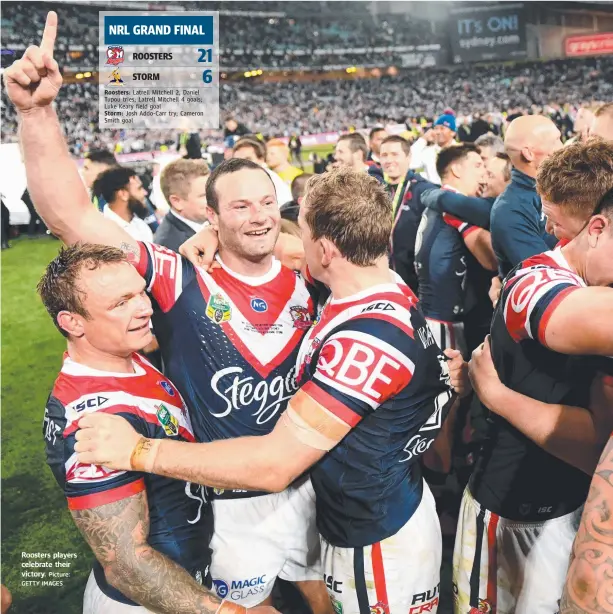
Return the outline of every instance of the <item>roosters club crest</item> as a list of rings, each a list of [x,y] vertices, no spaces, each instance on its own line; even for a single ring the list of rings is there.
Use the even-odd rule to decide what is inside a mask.
[[[124,62],[124,50],[122,46],[111,46],[107,48],[107,64],[116,65]]]

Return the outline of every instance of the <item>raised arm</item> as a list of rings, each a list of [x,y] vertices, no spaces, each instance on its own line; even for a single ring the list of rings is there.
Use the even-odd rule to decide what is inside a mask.
[[[162,614],[214,614],[220,606],[221,600],[194,580],[187,571],[148,545],[147,541],[149,530],[149,510],[145,490],[127,498],[90,509],[72,510],[73,519],[103,568],[108,582],[126,596],[154,612]]]
[[[91,203],[85,187],[67,147],[57,115],[52,105],[62,85],[62,77],[57,63],[53,58],[54,44],[57,30],[57,14],[52,11],[48,15],[40,46],[30,46],[21,58],[3,73],[7,94],[17,110],[19,125],[19,137],[26,170],[28,188],[36,209],[51,231],[68,244],[83,241],[133,249],[137,255],[136,242],[115,223],[104,218]]]
[[[442,191],[434,206],[438,210],[455,216],[468,223],[489,231],[490,223],[490,215],[493,201],[489,199],[476,197],[472,197],[450,191]]]

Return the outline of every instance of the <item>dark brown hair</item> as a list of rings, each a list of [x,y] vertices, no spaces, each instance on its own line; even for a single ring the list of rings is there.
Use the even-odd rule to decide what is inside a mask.
[[[368,148],[365,138],[359,133],[355,132],[340,136],[337,142],[346,141],[349,145],[349,147],[352,153],[356,153],[357,151],[361,151],[363,155],[363,160],[366,161],[368,154]]]
[[[381,143],[381,147],[382,146],[388,143],[400,143],[403,151],[407,157],[410,153],[411,149],[411,142],[399,135],[390,135],[384,139]]]
[[[460,161],[466,157],[471,153],[481,153],[478,147],[471,143],[463,143],[458,145],[451,145],[444,148],[439,152],[436,163],[436,169],[439,176],[442,179],[449,167],[453,164]]]
[[[78,243],[69,247],[62,247],[56,257],[50,262],[37,286],[37,290],[45,307],[59,331],[67,338],[69,334],[59,326],[57,319],[58,314],[63,311],[79,314],[85,318],[90,317],[83,304],[85,294],[78,284],[79,275],[83,269],[94,270],[105,265],[127,262],[127,254],[118,248],[94,244],[84,244]]]

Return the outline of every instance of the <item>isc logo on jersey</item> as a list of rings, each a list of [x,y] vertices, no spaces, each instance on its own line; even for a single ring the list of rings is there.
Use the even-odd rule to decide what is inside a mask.
[[[412,376],[414,368],[412,361],[395,348],[381,340],[357,331],[347,331],[336,335],[325,344],[319,356],[317,378],[352,391],[373,406],[383,398],[388,398],[408,384]]]
[[[79,412],[87,409],[91,409],[96,407],[100,407],[106,403],[109,399],[102,396],[98,395],[83,399],[84,400],[74,406],[75,411]]]
[[[264,575],[242,580],[234,580],[229,584],[223,580],[213,580],[215,590],[218,596],[223,599],[229,596],[232,600],[241,600],[253,595],[262,594],[264,591],[266,583],[266,575]]]

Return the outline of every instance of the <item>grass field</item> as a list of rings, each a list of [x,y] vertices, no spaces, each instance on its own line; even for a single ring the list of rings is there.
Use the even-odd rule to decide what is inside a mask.
[[[45,266],[56,255],[60,242],[47,238],[35,240],[16,240],[11,249],[2,251],[1,313],[2,371],[1,390],[2,434],[2,520],[2,581],[13,594],[13,604],[9,614],[80,614],[82,610],[82,595],[93,556],[74,525],[67,510],[65,499],[45,461],[42,427],[45,403],[61,364],[65,343],[46,313],[35,291],[36,284]],[[68,568],[49,569],[23,568],[22,563],[44,560],[21,558],[23,553],[75,553],[78,559]],[[21,577],[24,571],[62,572],[71,571],[70,577],[54,580],[63,582],[63,586],[25,585],[21,583],[41,579]]]

